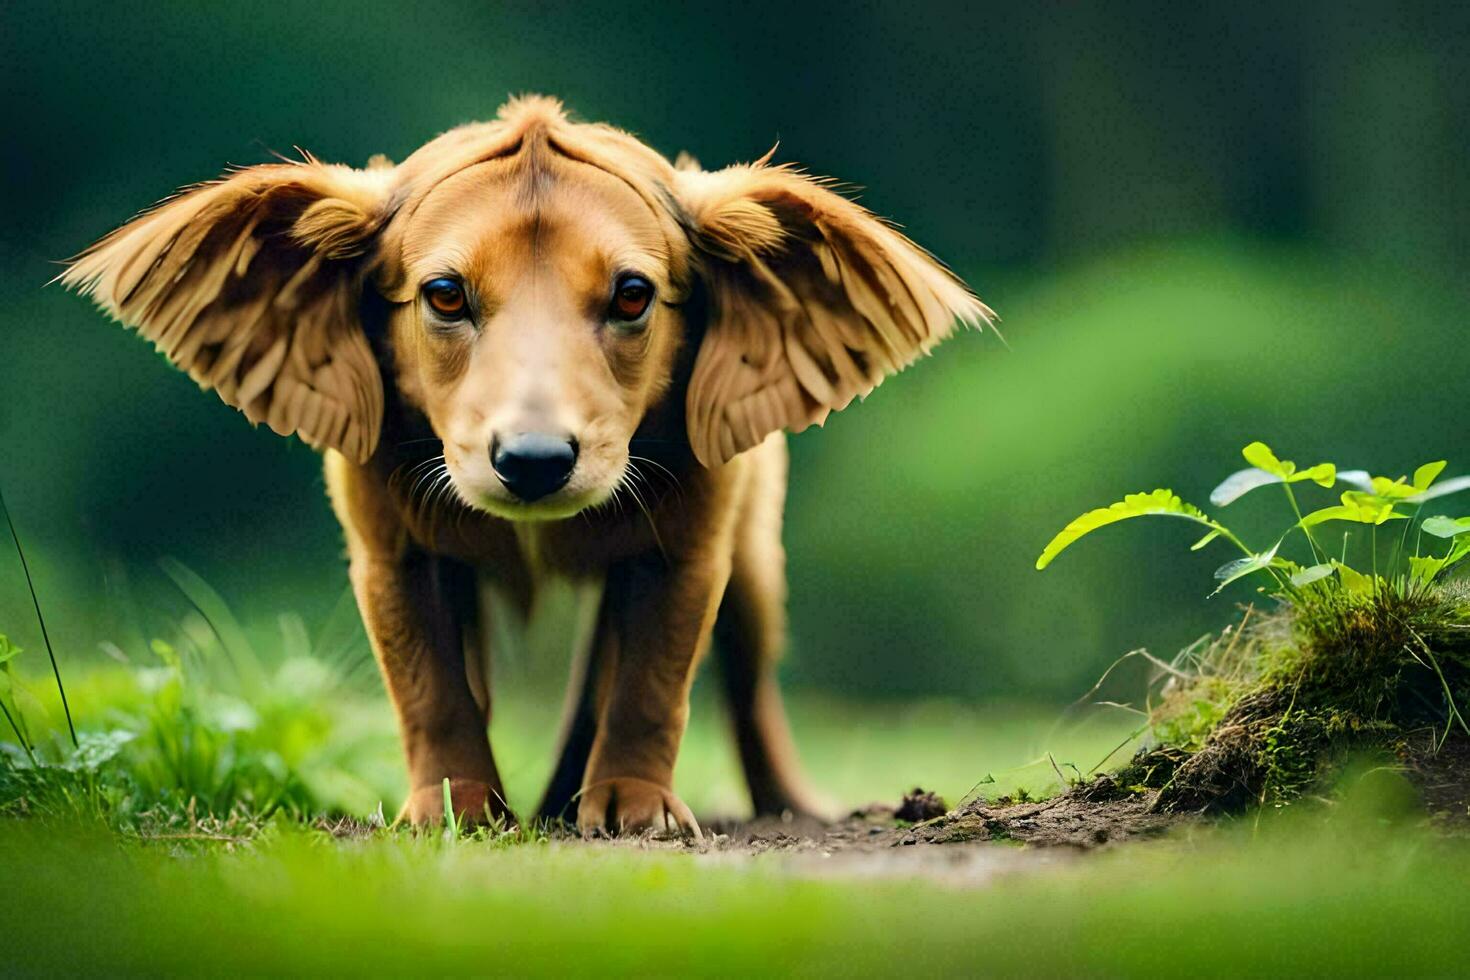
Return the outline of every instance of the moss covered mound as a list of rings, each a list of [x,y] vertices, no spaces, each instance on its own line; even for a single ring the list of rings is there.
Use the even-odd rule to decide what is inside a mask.
[[[1470,823],[1470,766],[1470,725],[1463,711],[1470,702],[1470,585],[1454,582],[1415,590],[1381,589],[1365,594],[1327,592],[1314,602],[1283,606],[1265,615],[1249,610],[1240,626],[1182,653],[1166,670],[1150,720],[1158,745],[1139,753],[1115,778],[1119,784],[1158,792],[1151,806],[1161,812],[1226,812],[1290,801],[1327,785],[1346,760],[1367,755],[1392,760],[1418,782],[1431,809],[1452,820]]]

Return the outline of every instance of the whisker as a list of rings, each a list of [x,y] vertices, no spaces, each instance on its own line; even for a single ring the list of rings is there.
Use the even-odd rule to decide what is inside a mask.
[[[458,484],[450,479],[450,502],[456,513],[453,529],[457,535],[462,529],[465,521],[473,514],[477,512],[477,508],[464,496]]]
[[[630,456],[629,464],[624,473],[625,477],[632,476],[628,484],[629,490],[648,523],[656,544],[660,553],[664,558],[667,564],[669,560],[667,553],[658,531],[657,525],[637,488],[637,480],[642,479],[646,486],[647,477],[638,470],[636,463]]]
[[[444,457],[440,455],[420,462],[411,469],[409,474],[417,474],[408,494],[408,500],[411,512],[417,520],[423,521],[429,519],[428,506],[429,492],[423,492],[431,489],[440,468],[447,468]]]
[[[437,541],[440,526],[440,521],[444,518],[447,507],[446,493],[452,488],[452,477],[449,472],[446,464],[437,471],[428,498],[432,513],[431,519],[434,525],[434,535]]]
[[[634,455],[630,453],[629,457],[630,461],[643,462],[656,467],[660,474],[666,477],[678,496],[682,497],[682,486],[676,474],[666,466],[656,460],[646,457]],[[646,480],[648,475],[644,474]]]
[[[415,497],[434,479],[438,466],[444,465],[443,456],[426,461],[412,471],[418,474],[409,493],[410,502],[413,502]]]
[[[401,464],[390,474],[388,482],[391,486],[399,482],[412,479],[415,475],[444,460],[443,454],[421,460]],[[409,491],[411,496],[414,491]]]
[[[615,513],[619,513],[623,510],[621,497],[627,478],[626,468],[616,482],[609,497],[601,506]]]

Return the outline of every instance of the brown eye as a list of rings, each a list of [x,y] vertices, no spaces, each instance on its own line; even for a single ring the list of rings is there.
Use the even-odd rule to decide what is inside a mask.
[[[461,318],[465,315],[467,306],[466,298],[462,287],[458,282],[447,278],[440,278],[428,282],[423,288],[423,293],[427,301],[434,311],[442,317],[453,320]]]
[[[624,322],[637,321],[643,316],[652,301],[654,289],[651,283],[642,277],[634,275],[628,275],[619,279],[614,292],[610,313],[613,320]]]

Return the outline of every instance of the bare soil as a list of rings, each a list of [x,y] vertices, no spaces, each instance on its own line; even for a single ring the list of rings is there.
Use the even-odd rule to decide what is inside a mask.
[[[897,806],[874,804],[830,825],[807,821],[758,820],[729,827],[715,826],[714,846],[759,851],[806,848],[830,851],[861,850],[998,841],[1088,850],[1133,838],[1155,836],[1190,816],[1151,812],[1153,794],[1122,793],[1106,777],[1042,802],[993,801],[974,800],[946,813],[934,794],[923,794],[928,800],[927,818],[916,822],[904,817],[916,812],[913,793]]]
[[[884,867],[905,863],[910,873],[935,863],[927,852],[948,851],[944,866],[1007,863],[1049,855],[1048,860],[1157,836],[1221,810],[1207,805],[1192,811],[1179,806],[1179,798],[1166,799],[1158,790],[1139,791],[1121,786],[1105,774],[1045,801],[973,800],[947,812],[938,796],[916,789],[896,805],[873,804],[830,824],[813,820],[764,818],[751,821],[710,821],[704,843],[650,836],[623,841],[634,846],[688,849],[733,856],[773,853],[795,856],[845,857],[891,855],[878,863]],[[1450,834],[1470,834],[1470,738],[1458,737],[1445,742],[1429,738],[1401,756],[1401,771],[1408,777],[1431,824]],[[973,846],[999,843],[1025,844],[1025,849]],[[997,857],[1008,849],[1012,858]],[[1033,858],[1019,858],[1022,850]]]
[[[1012,874],[1032,874],[1065,865],[1087,852],[1125,841],[1153,836],[1194,817],[1150,812],[1154,794],[1122,794],[1105,778],[1042,802],[972,801],[948,812],[939,796],[916,789],[895,804],[872,804],[831,823],[808,818],[761,818],[753,820],[703,820],[704,840],[654,833],[584,841],[568,828],[550,833],[555,845],[692,853],[701,861],[719,864],[759,861],[798,876],[919,879],[944,887],[975,887]]]
[[[1123,787],[1104,775],[1045,801],[972,800],[949,811],[940,797],[917,788],[895,804],[873,803],[831,823],[808,818],[772,818],[704,821],[705,840],[649,833],[592,841],[588,846],[692,852],[709,861],[743,861],[766,855],[796,873],[916,877],[969,885],[1016,871],[1032,872],[1097,849],[1160,836],[1173,828],[1207,819],[1206,812],[1183,812],[1157,791]],[[1442,743],[1432,738],[1401,757],[1402,769],[1418,793],[1431,824],[1451,834],[1470,834],[1470,738],[1460,737]],[[317,827],[337,837],[361,837],[375,833],[373,826],[356,820],[320,821]],[[582,839],[568,828],[552,830],[550,838],[560,845],[581,846]]]

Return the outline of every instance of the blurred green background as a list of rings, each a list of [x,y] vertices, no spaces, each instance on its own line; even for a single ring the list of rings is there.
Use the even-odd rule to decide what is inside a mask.
[[[299,145],[325,159],[360,165],[380,151],[398,160],[446,127],[491,116],[508,92],[556,93],[584,119],[613,121],[670,154],[686,148],[711,167],[758,156],[779,139],[778,157],[865,187],[861,199],[953,265],[1001,315],[1007,345],[970,333],[819,430],[797,437],[787,533],[793,582],[790,684],[852,696],[1067,703],[1128,648],[1168,651],[1225,622],[1250,586],[1205,600],[1222,553],[1188,554],[1189,530],[1173,525],[1117,529],[1038,575],[1031,566],[1046,539],[1079,511],[1162,484],[1199,503],[1256,437],[1290,458],[1401,473],[1428,459],[1449,457],[1451,475],[1468,471],[1464,272],[1470,209],[1464,138],[1470,126],[1470,8],[1340,4],[1182,5],[769,4],[239,3],[154,3],[4,5],[0,38],[6,125],[0,253],[0,480],[31,555],[64,665],[97,657],[100,642],[137,643],[184,603],[157,568],[174,556],[215,585],[246,622],[269,622],[284,609],[320,623],[346,588],[340,541],[312,451],[246,423],[80,299],[44,285],[61,260],[176,187]],[[0,630],[39,650],[18,563],[0,548]],[[1245,529],[1277,503],[1262,497],[1237,504]]]

